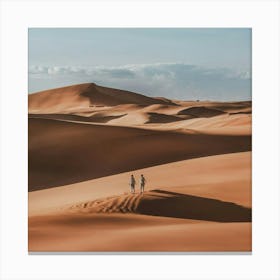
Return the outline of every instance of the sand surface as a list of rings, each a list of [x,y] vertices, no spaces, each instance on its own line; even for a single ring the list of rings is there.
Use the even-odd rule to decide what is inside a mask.
[[[160,251],[177,252],[212,251],[251,251],[251,101],[239,102],[183,101],[147,97],[143,95],[120,90],[111,89],[91,84],[84,84],[46,91],[30,95],[29,102],[29,251],[84,251],[91,252]],[[136,194],[129,194],[129,178],[132,173],[137,180]],[[144,194],[139,193],[139,175],[143,173],[147,180]]]

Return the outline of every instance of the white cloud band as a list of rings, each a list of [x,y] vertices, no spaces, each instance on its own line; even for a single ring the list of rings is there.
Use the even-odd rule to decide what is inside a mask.
[[[207,68],[181,63],[160,63],[156,64],[128,65],[114,67],[96,67],[56,66],[41,66],[31,65],[29,69],[29,76],[30,90],[32,90],[40,80],[42,85],[48,80],[47,84],[52,87],[56,87],[62,84],[70,84],[88,82],[95,82],[101,85],[125,89],[154,96],[162,96],[171,98],[190,99],[215,99],[230,100],[251,99],[251,78],[250,71],[236,71],[225,68]]]

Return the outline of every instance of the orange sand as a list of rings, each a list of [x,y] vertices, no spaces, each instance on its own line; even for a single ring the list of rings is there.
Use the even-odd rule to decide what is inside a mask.
[[[102,87],[92,84],[84,84],[41,92],[29,95],[29,251],[201,251],[251,251],[251,102],[197,102],[150,98],[139,94]],[[141,173],[147,178],[146,192],[139,195],[139,184],[135,195],[129,194],[129,176],[133,173],[138,181]]]

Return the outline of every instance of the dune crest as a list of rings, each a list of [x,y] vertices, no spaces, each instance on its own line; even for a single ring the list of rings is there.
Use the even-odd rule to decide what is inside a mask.
[[[201,220],[209,221],[228,222],[251,222],[251,209],[234,203],[226,202],[220,200],[184,194],[165,190],[156,189],[142,194],[127,194],[99,199],[95,201],[90,201],[71,206],[70,209],[75,212],[92,213],[132,213],[156,216]]]
[[[162,104],[173,104],[172,101],[165,99],[157,99],[140,94],[123,90],[110,88],[96,85],[95,83],[90,83],[86,84],[82,84],[47,90],[36,93],[30,94],[28,98],[29,113],[58,113],[64,110],[85,107],[85,108],[103,106],[114,106],[122,104],[139,104],[143,105]]]

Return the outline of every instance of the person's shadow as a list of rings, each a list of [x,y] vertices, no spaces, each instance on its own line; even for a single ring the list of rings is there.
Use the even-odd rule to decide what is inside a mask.
[[[251,208],[244,207],[236,204],[215,199],[183,194],[162,190],[152,190],[146,194],[146,198],[140,200],[136,210],[137,213],[146,215],[170,217],[188,219],[204,220],[208,221],[225,222],[251,222]]]

